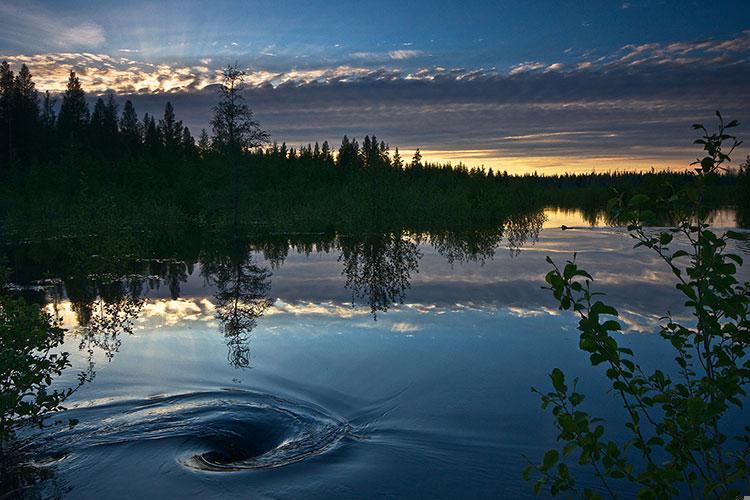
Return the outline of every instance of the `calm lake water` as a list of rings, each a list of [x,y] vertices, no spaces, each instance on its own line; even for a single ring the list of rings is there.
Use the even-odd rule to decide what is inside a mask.
[[[176,242],[155,244],[134,257],[131,249],[77,247],[66,239],[16,245],[9,251],[17,283],[46,286],[25,291],[43,298],[69,329],[65,349],[73,353],[74,365],[58,382],[72,385],[81,370],[95,376],[75,393],[62,417],[80,420],[75,428],[60,426],[26,433],[39,465],[50,474],[38,487],[39,496],[61,495],[67,498],[395,498],[404,497],[455,498],[530,498],[532,485],[521,479],[526,457],[536,462],[556,439],[551,420],[529,388],[549,388],[548,374],[554,366],[580,378],[591,411],[617,422],[619,403],[605,393],[604,381],[577,346],[576,318],[558,311],[549,292],[543,289],[547,255],[562,263],[577,251],[579,265],[593,273],[596,285],[621,312],[626,329],[620,340],[637,351],[646,366],[671,354],[657,333],[657,320],[668,310],[681,317],[681,301],[664,266],[648,250],[633,250],[633,241],[623,229],[590,226],[579,213],[547,210],[545,220],[538,215],[505,230],[501,239],[484,234],[461,237],[445,234],[421,239],[409,234],[334,238],[268,237],[261,243],[238,242],[238,251],[215,252],[208,241],[185,259],[172,250]],[[717,213],[716,226],[734,227],[733,213]],[[123,265],[105,265],[115,256],[130,256]],[[76,267],[76,254],[97,268]],[[582,484],[594,484],[583,471]]]

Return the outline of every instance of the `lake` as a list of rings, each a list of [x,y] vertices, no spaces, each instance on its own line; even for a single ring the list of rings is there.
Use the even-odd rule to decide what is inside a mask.
[[[506,223],[495,230],[433,233],[299,234],[192,234],[190,227],[108,238],[91,235],[49,239],[39,238],[6,246],[17,292],[42,303],[68,327],[64,349],[72,353],[74,365],[57,381],[61,387],[75,385],[81,371],[90,379],[74,393],[61,417],[78,419],[76,427],[59,426],[24,432],[39,480],[27,493],[70,498],[269,498],[532,497],[531,484],[522,479],[522,470],[555,444],[556,429],[531,388],[549,389],[548,374],[554,366],[579,377],[590,411],[618,423],[621,407],[579,347],[575,316],[557,309],[549,291],[543,289],[547,255],[560,264],[577,252],[577,262],[594,275],[595,285],[621,313],[625,329],[619,342],[635,350],[645,366],[672,356],[670,346],[658,336],[658,320],[668,311],[683,318],[682,300],[672,285],[672,276],[654,253],[636,248],[625,229],[590,225],[593,219],[575,211],[551,209]],[[716,227],[735,227],[733,211],[715,213]],[[597,487],[588,471],[581,471],[581,483]]]

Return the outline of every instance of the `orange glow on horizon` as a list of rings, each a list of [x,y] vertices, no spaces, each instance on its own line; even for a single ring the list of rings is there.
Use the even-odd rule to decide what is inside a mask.
[[[500,156],[496,150],[458,150],[452,151],[419,149],[423,162],[458,165],[460,163],[468,167],[484,167],[495,172],[507,171],[511,175],[521,175],[536,172],[540,175],[552,175],[568,173],[613,172],[640,172],[653,170],[660,171],[681,171],[690,169],[692,151],[687,151],[682,155],[678,155],[673,158],[649,158],[633,156],[597,156],[585,157],[528,155],[530,156]],[[398,149],[405,164],[409,164],[416,149]]]

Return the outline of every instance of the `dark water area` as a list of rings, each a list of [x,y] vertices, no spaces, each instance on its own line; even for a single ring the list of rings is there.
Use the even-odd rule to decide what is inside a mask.
[[[548,388],[551,368],[558,367],[580,380],[590,411],[618,424],[621,407],[579,347],[575,316],[557,310],[549,292],[543,289],[547,255],[562,263],[576,252],[579,265],[593,273],[595,285],[619,311],[625,328],[617,341],[635,351],[645,368],[662,362],[672,348],[658,336],[658,320],[667,311],[689,322],[669,272],[654,254],[636,248],[625,229],[592,224],[596,219],[576,211],[548,210],[508,221],[493,230],[346,234],[278,234],[268,231],[191,233],[189,228],[114,235],[72,235],[3,244],[14,292],[42,304],[68,328],[63,349],[72,353],[73,364],[56,383],[61,387],[74,385],[81,371],[91,380],[78,389],[55,419],[77,419],[77,426],[60,425],[23,431],[25,466],[36,478],[28,488],[14,492],[32,498],[334,498],[532,498],[531,484],[522,479],[522,470],[555,444],[555,428],[530,387]],[[715,227],[737,227],[734,212],[727,210],[714,214]],[[581,485],[598,487],[588,470],[579,474]],[[740,425],[743,415],[731,415],[729,425]],[[750,272],[743,268],[739,278],[748,280]]]

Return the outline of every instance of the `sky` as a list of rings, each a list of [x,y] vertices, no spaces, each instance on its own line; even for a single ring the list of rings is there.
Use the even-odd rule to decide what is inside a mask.
[[[750,1],[679,1],[423,1],[238,1],[34,1],[0,0],[0,58],[16,68],[26,62],[40,90],[63,91],[69,70],[76,70],[91,97],[111,90],[133,101],[139,113],[160,113],[168,100],[174,104],[177,115],[197,135],[209,122],[222,67],[234,63],[247,71],[246,97],[260,122],[276,141],[296,145],[325,140],[337,145],[343,135],[360,138],[374,134],[407,156],[419,146],[427,160],[459,162],[513,173],[684,168],[697,156],[691,123],[713,124],[715,109],[750,126]],[[749,151],[741,148],[734,160],[743,160]]]

